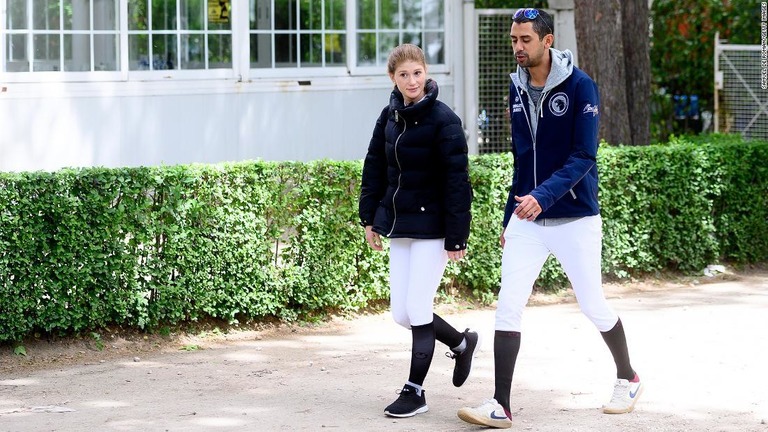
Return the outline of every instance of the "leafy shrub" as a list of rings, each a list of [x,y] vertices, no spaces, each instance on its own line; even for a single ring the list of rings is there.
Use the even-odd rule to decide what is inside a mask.
[[[356,310],[388,299],[387,254],[369,249],[357,220],[357,203],[362,163],[323,161],[307,163],[253,161],[227,164],[115,169],[95,168],[67,169],[51,173],[0,173],[0,342],[17,340],[36,332],[59,334],[90,332],[111,325],[154,329],[216,317],[232,323],[273,317],[285,319]],[[605,276],[619,278],[667,269],[691,271],[720,260],[745,263],[766,261],[768,252],[768,142],[744,142],[736,136],[674,137],[669,144],[643,147],[602,147],[599,154],[600,194],[604,228],[603,268]],[[443,288],[470,293],[483,301],[492,302],[499,286],[501,254],[498,240],[513,164],[507,153],[472,156],[470,166],[475,198],[468,258],[448,267]],[[556,261],[549,259],[537,283],[540,289],[557,290],[568,282]]]

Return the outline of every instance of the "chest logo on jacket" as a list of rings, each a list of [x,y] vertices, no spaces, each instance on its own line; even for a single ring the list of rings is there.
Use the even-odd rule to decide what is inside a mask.
[[[556,116],[562,116],[567,111],[569,104],[569,100],[567,95],[563,92],[559,92],[551,97],[548,105],[551,113]]]
[[[512,108],[513,112],[521,112],[523,108],[523,105],[519,97],[516,96],[513,103]]]

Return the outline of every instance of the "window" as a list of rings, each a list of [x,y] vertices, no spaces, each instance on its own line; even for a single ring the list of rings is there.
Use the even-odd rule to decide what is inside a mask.
[[[385,65],[389,51],[398,44],[411,43],[418,45],[424,50],[427,63],[431,65],[445,63],[444,52],[445,31],[444,26],[444,0],[359,0],[357,10],[357,66],[376,66]]]
[[[293,68],[346,66],[346,0],[250,0],[250,64],[252,68]]]
[[[92,71],[115,71],[119,69],[118,0],[7,0],[8,4],[6,15],[6,60],[5,71],[12,72],[71,71],[75,72]]]
[[[182,76],[186,78],[274,77],[319,74],[326,76],[379,73],[391,49],[398,44],[408,42],[424,47],[429,65],[445,65],[445,0],[0,0],[0,49],[0,71],[5,79],[23,81],[92,81],[155,79]]]
[[[232,69],[233,62],[230,0],[128,0],[128,53],[130,70],[215,69]]]

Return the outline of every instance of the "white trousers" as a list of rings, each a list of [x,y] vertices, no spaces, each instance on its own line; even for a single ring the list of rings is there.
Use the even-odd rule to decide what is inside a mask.
[[[448,259],[448,255],[444,248],[444,239],[426,239],[394,238],[390,241],[390,305],[393,318],[396,323],[408,329],[414,326],[429,324],[433,321],[433,305],[434,297],[441,281]]]
[[[572,285],[577,300],[581,310],[601,332],[612,330],[619,318],[606,301],[602,287],[601,260],[602,234],[602,221],[599,214],[579,219],[569,223],[553,226],[543,226],[513,217],[509,222],[505,231],[505,245],[503,250],[501,284],[496,315],[495,330],[520,332],[523,311],[532,292],[533,285],[550,253],[558,260]]]

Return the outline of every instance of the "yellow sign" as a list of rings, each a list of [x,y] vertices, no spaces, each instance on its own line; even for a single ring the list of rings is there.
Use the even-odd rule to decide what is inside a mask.
[[[208,19],[209,23],[225,24],[230,22],[230,0],[208,0]]]

